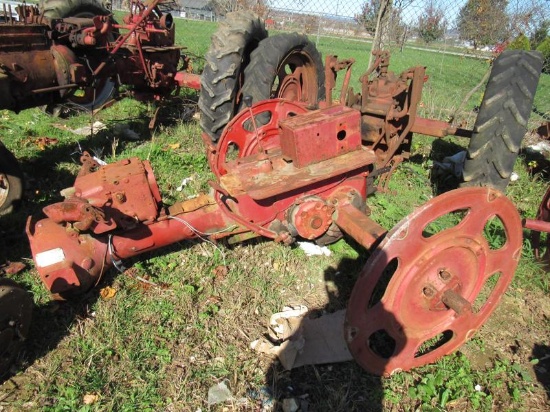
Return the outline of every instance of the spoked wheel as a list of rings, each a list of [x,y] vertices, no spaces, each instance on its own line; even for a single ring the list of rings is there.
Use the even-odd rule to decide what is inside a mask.
[[[305,103],[312,106],[316,106],[319,100],[325,99],[324,68],[321,56],[314,44],[310,42],[306,36],[293,33],[273,36],[263,40],[253,52],[250,59],[250,63],[245,70],[245,82],[242,89],[242,95],[252,97],[252,102],[257,103],[265,99],[280,98]]]
[[[26,338],[29,330],[32,313],[33,303],[29,294],[21,287],[17,283],[5,278],[0,278],[0,377],[10,371],[9,367],[15,359],[18,354],[23,342]]]
[[[94,86],[78,88],[65,96],[66,104],[51,104],[46,107],[46,112],[55,116],[66,116],[75,111],[91,111],[100,107],[110,100],[116,92],[116,82],[110,78],[99,78]],[[112,13],[96,0],[43,0],[41,4],[43,14],[50,19],[73,17],[80,18],[89,18],[99,15],[109,15]],[[86,59],[89,66],[94,70],[99,64],[102,58],[97,58],[91,53]]]
[[[209,155],[209,160],[212,170],[218,177],[226,174],[226,165],[229,161],[254,154],[260,151],[259,145],[266,152],[280,147],[280,138],[278,126],[279,121],[308,111],[302,106],[290,101],[275,99],[263,101],[244,110],[240,113],[228,124],[219,140],[216,151]],[[255,127],[252,118],[256,122]]]
[[[369,372],[379,375],[386,375],[424,365],[454,351],[474,334],[492,313],[511,281],[520,257],[522,241],[522,227],[519,215],[512,202],[501,193],[491,188],[466,188],[452,191],[433,199],[404,219],[392,229],[367,262],[352,292],[346,315],[345,334],[350,351],[358,363]]]

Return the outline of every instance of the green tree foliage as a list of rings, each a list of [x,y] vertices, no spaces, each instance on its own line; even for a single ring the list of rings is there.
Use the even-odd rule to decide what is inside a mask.
[[[430,2],[424,12],[419,18],[417,28],[419,36],[427,43],[430,43],[441,38],[445,31],[446,25],[446,21],[444,17],[444,13],[442,9],[435,6]]]
[[[509,18],[505,11],[509,0],[469,0],[460,11],[458,18],[458,28],[461,39],[469,41],[475,49],[485,45],[493,45],[506,39],[508,34],[508,28]]]
[[[362,7],[361,13],[355,16],[356,22],[364,27],[368,33],[375,37],[376,48],[384,49],[389,47],[391,43],[400,43],[404,42],[408,29],[407,25],[403,22],[402,15],[403,10],[411,3],[411,0],[366,0]],[[377,36],[376,30],[379,24],[379,32]]]
[[[522,33],[520,33],[507,47],[507,49],[518,50],[531,50],[531,47],[529,39]]]
[[[530,38],[531,46],[532,49],[536,49],[544,40],[548,38],[549,33],[550,29],[550,19],[547,19],[540,22],[533,33]]]
[[[545,73],[549,73],[550,75],[550,37],[547,37],[546,39],[539,44],[536,50],[542,53],[543,55],[544,60],[543,67],[543,72]]]
[[[378,16],[381,5],[381,0],[368,0],[362,5],[361,13],[355,16],[356,22],[363,26],[369,34],[374,35],[376,29]]]

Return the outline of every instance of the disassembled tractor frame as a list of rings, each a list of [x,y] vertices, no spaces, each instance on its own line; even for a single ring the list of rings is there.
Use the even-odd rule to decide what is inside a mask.
[[[299,237],[327,244],[347,234],[373,253],[360,276],[349,303],[345,331],[350,350],[359,363],[370,372],[386,375],[430,362],[456,349],[480,327],[494,309],[511,280],[520,256],[522,241],[522,223],[515,207],[502,193],[490,188],[464,188],[436,197],[418,209],[389,232],[370,218],[366,203],[367,193],[373,190],[372,176],[389,176],[401,160],[407,157],[412,131],[443,137],[450,133],[466,135],[467,131],[452,129],[446,123],[418,118],[416,111],[425,77],[424,67],[416,67],[396,76],[387,70],[388,54],[380,54],[375,67],[376,77],[362,76],[362,94],[353,94],[345,80],[340,102],[332,103],[329,96],[320,109],[311,111],[299,102],[276,99],[259,102],[246,108],[232,119],[216,145],[205,137],[209,162],[217,180],[210,182],[211,192],[170,206],[164,205],[149,162],[133,158],[100,167],[87,153],[82,158],[83,166],[73,186],[63,191],[66,200],[43,208],[47,218],[28,218],[27,231],[37,269],[45,285],[51,292],[65,297],[94,287],[109,267],[118,265],[121,260],[186,239],[208,236],[211,240],[227,237],[232,243],[260,235],[289,245]],[[507,241],[497,250],[490,246],[483,233],[485,227],[494,217],[501,221]],[[426,229],[433,221],[458,211],[465,214],[459,224],[432,236],[425,235]],[[332,87],[338,67],[350,70],[352,61],[341,63],[329,55],[327,59],[328,86]],[[391,354],[381,354],[372,345],[375,336],[382,331],[393,344]],[[394,275],[381,294],[379,290],[385,273],[391,267]],[[439,343],[429,350],[420,349],[434,338]],[[487,295],[480,294],[490,278],[492,289]]]

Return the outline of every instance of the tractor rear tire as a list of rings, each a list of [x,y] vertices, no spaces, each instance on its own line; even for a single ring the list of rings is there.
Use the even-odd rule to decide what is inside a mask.
[[[286,75],[291,75],[298,69],[303,69],[298,85],[301,89],[301,96],[294,96],[289,99],[304,102],[315,108],[319,101],[325,99],[325,80],[324,67],[321,56],[314,44],[308,40],[307,36],[296,33],[290,33],[273,36],[261,41],[257,48],[251,54],[250,64],[245,68],[245,81],[242,91],[242,95],[252,97],[253,104],[271,98],[285,98],[284,81]]]
[[[23,175],[16,159],[10,151],[0,142],[0,216],[1,216],[11,213],[19,204],[23,196]]]
[[[527,125],[542,67],[543,60],[540,53],[516,50],[506,50],[493,63],[492,69],[474,127],[464,167],[463,176],[464,181],[460,186],[489,186],[504,192],[508,185],[515,161],[519,153],[522,141],[527,129]]]
[[[33,301],[28,292],[15,282],[7,278],[0,278],[0,376],[6,375],[9,371],[11,365],[18,355],[24,341],[28,335],[32,315]]]
[[[256,15],[248,11],[239,11],[233,13],[229,13],[224,21],[220,23],[218,30],[213,34],[210,48],[205,56],[206,64],[201,77],[201,86],[198,105],[201,111],[200,123],[203,130],[213,142],[217,142],[224,128],[237,111],[239,90],[242,85],[244,69],[249,61],[250,54],[257,46],[260,41],[268,36],[263,24]]]
[[[83,97],[73,96],[69,96],[67,100],[69,104],[49,104],[44,111],[57,117],[65,117],[75,111],[75,109],[83,111],[91,111],[102,106],[107,102],[115,95],[117,88],[116,82],[111,79],[99,79],[99,85],[94,92],[91,88],[86,88]],[[89,18],[98,15],[110,15],[111,11],[104,7],[101,1],[95,0],[42,0],[40,4],[41,10],[45,17],[52,19],[72,17]],[[94,63],[93,66],[98,66]]]
[[[103,6],[101,2],[97,0],[41,0],[41,9],[45,17],[52,19],[55,18],[78,17],[88,17],[98,15],[108,15],[112,13],[109,10]]]

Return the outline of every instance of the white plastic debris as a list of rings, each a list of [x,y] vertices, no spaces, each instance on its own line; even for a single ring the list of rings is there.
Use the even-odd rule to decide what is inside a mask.
[[[233,395],[227,386],[226,381],[223,381],[209,388],[208,395],[208,405],[212,405],[222,403],[228,400],[232,399]]]
[[[510,177],[510,181],[513,182],[517,181],[519,179],[519,175],[517,173],[513,172]]]
[[[274,314],[270,318],[270,327],[275,336],[272,336],[276,339],[286,339],[296,331],[292,324],[292,319],[300,319],[308,312],[308,308],[303,305],[297,305],[295,306],[285,306],[282,311]]]
[[[550,152],[550,142],[546,141],[541,141],[536,144],[528,146],[528,148],[535,152],[541,153],[546,152]]]
[[[251,343],[250,347],[258,352],[277,356],[283,367],[288,370],[304,365],[323,364],[347,361],[352,359],[342,332],[344,323],[345,311],[343,310],[313,319],[307,318],[307,308],[303,306],[294,306],[272,316],[270,320],[270,326],[268,331],[269,339],[263,337]]]
[[[307,242],[297,242],[299,246],[304,252],[307,256],[318,256],[320,255],[329,256],[331,255],[331,251],[325,246],[319,246],[313,243]]]
[[[93,156],[93,160],[95,160],[99,165],[103,166],[107,165],[107,163],[96,156]]]
[[[71,131],[74,133],[78,135],[86,136],[90,136],[91,134],[106,128],[105,124],[99,121],[95,121],[91,126],[85,126]]]
[[[457,177],[462,176],[464,164],[466,157],[467,151],[461,151],[452,156],[445,157],[441,162],[434,161],[434,168],[437,174],[452,174]]]
[[[176,189],[178,191],[182,191],[185,186],[191,181],[192,181],[192,177],[187,177],[183,179],[181,183]]]
[[[481,385],[477,384],[477,386],[476,384],[474,388],[475,390],[475,391],[479,392],[483,390],[481,389],[483,389]]]
[[[292,398],[284,398],[282,404],[282,408],[284,412],[297,412],[299,409],[299,405],[296,399]]]

